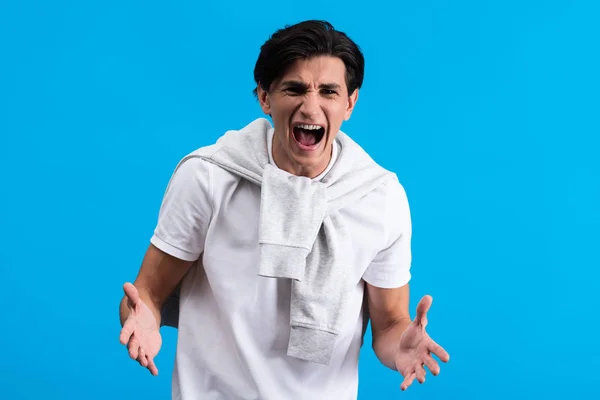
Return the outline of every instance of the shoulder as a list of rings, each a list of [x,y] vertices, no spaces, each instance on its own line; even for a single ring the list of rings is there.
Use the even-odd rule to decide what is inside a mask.
[[[362,204],[364,211],[369,213],[371,224],[376,223],[379,227],[384,235],[387,245],[401,236],[409,236],[412,230],[411,215],[407,193],[404,187],[395,174],[390,174],[380,185],[367,196]]]
[[[405,188],[399,180],[396,174],[391,174],[390,179],[387,179],[385,183],[382,186],[382,190],[385,197],[392,204],[396,204],[408,202],[408,197]]]
[[[396,224],[401,220],[405,220],[410,219],[409,203],[407,193],[404,187],[395,174],[393,174],[381,187],[381,194],[385,200],[385,209],[386,219],[389,224]]]
[[[386,212],[396,209],[400,206],[404,206],[404,204],[408,202],[407,192],[395,173],[388,173],[386,177],[368,196],[379,203],[386,209]]]
[[[188,185],[194,183],[199,184],[202,186],[208,186],[211,184],[213,172],[211,163],[205,160],[194,152],[193,152],[186,155],[179,160],[176,165],[169,183],[169,187],[176,185]]]
[[[211,196],[217,195],[230,190],[228,188],[239,186],[243,180],[240,176],[229,171],[211,160],[209,155],[213,150],[213,146],[208,146],[192,151],[180,159],[176,166],[171,179],[170,186],[174,183],[196,187],[200,187],[210,192]]]

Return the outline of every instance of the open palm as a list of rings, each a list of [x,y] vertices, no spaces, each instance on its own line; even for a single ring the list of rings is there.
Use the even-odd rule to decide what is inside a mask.
[[[432,302],[431,296],[424,296],[419,303],[417,307],[417,316],[408,327],[403,334],[400,340],[399,346],[395,361],[397,370],[401,373],[404,379],[401,385],[401,390],[406,390],[413,382],[415,378],[422,384],[425,380],[425,365],[430,370],[433,375],[438,375],[440,371],[440,367],[431,354],[436,355],[441,361],[445,362],[449,361],[449,355],[443,348],[430,338],[425,329],[427,322],[427,314]]]
[[[130,357],[138,362],[144,367],[148,368],[153,375],[158,375],[158,370],[154,362],[154,358],[158,353],[162,344],[162,339],[159,331],[159,327],[156,319],[149,307],[141,300],[138,290],[131,283],[126,283],[124,286],[125,295],[127,296],[127,305],[130,309],[130,313],[123,325],[120,335],[120,342],[128,348]]]

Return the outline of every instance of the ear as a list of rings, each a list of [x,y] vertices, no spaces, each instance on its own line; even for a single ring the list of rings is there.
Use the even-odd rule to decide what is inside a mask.
[[[260,83],[259,83],[257,87],[257,95],[261,108],[265,114],[269,115],[271,114],[270,101],[268,92],[263,89]]]
[[[348,120],[349,119],[355,106],[358,99],[358,95],[359,91],[357,87],[354,91],[348,98],[348,106],[345,112],[344,120]]]

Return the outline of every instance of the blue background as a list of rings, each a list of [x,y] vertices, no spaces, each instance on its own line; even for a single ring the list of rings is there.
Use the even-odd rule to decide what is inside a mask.
[[[0,399],[81,399],[168,398],[177,331],[164,329],[165,343],[157,361],[161,374],[156,378],[130,360],[119,342],[118,306],[124,282],[135,277],[155,223],[163,191],[177,161],[194,148],[209,144],[226,130],[239,128],[262,114],[252,95],[252,71],[260,46],[275,29],[308,18],[325,18],[358,42],[366,55],[366,79],[355,114],[344,128],[383,165],[397,172],[409,195],[414,223],[414,255],[411,307],[427,292],[434,297],[428,330],[453,356],[440,375],[401,394],[399,375],[380,366],[367,343],[360,363],[360,399],[453,399],[600,398],[598,343],[600,190],[599,180],[600,6],[594,1],[418,1],[349,3],[306,0],[302,2],[182,1],[171,3],[148,1],[3,1],[0,6],[0,238],[1,319]]]

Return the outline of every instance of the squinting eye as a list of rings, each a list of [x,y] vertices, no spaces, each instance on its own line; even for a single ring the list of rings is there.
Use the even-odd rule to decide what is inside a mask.
[[[326,95],[333,95],[337,93],[333,90],[323,90],[323,93]]]
[[[289,93],[296,95],[301,94],[301,89],[293,88],[288,88],[284,89],[284,92]]]

